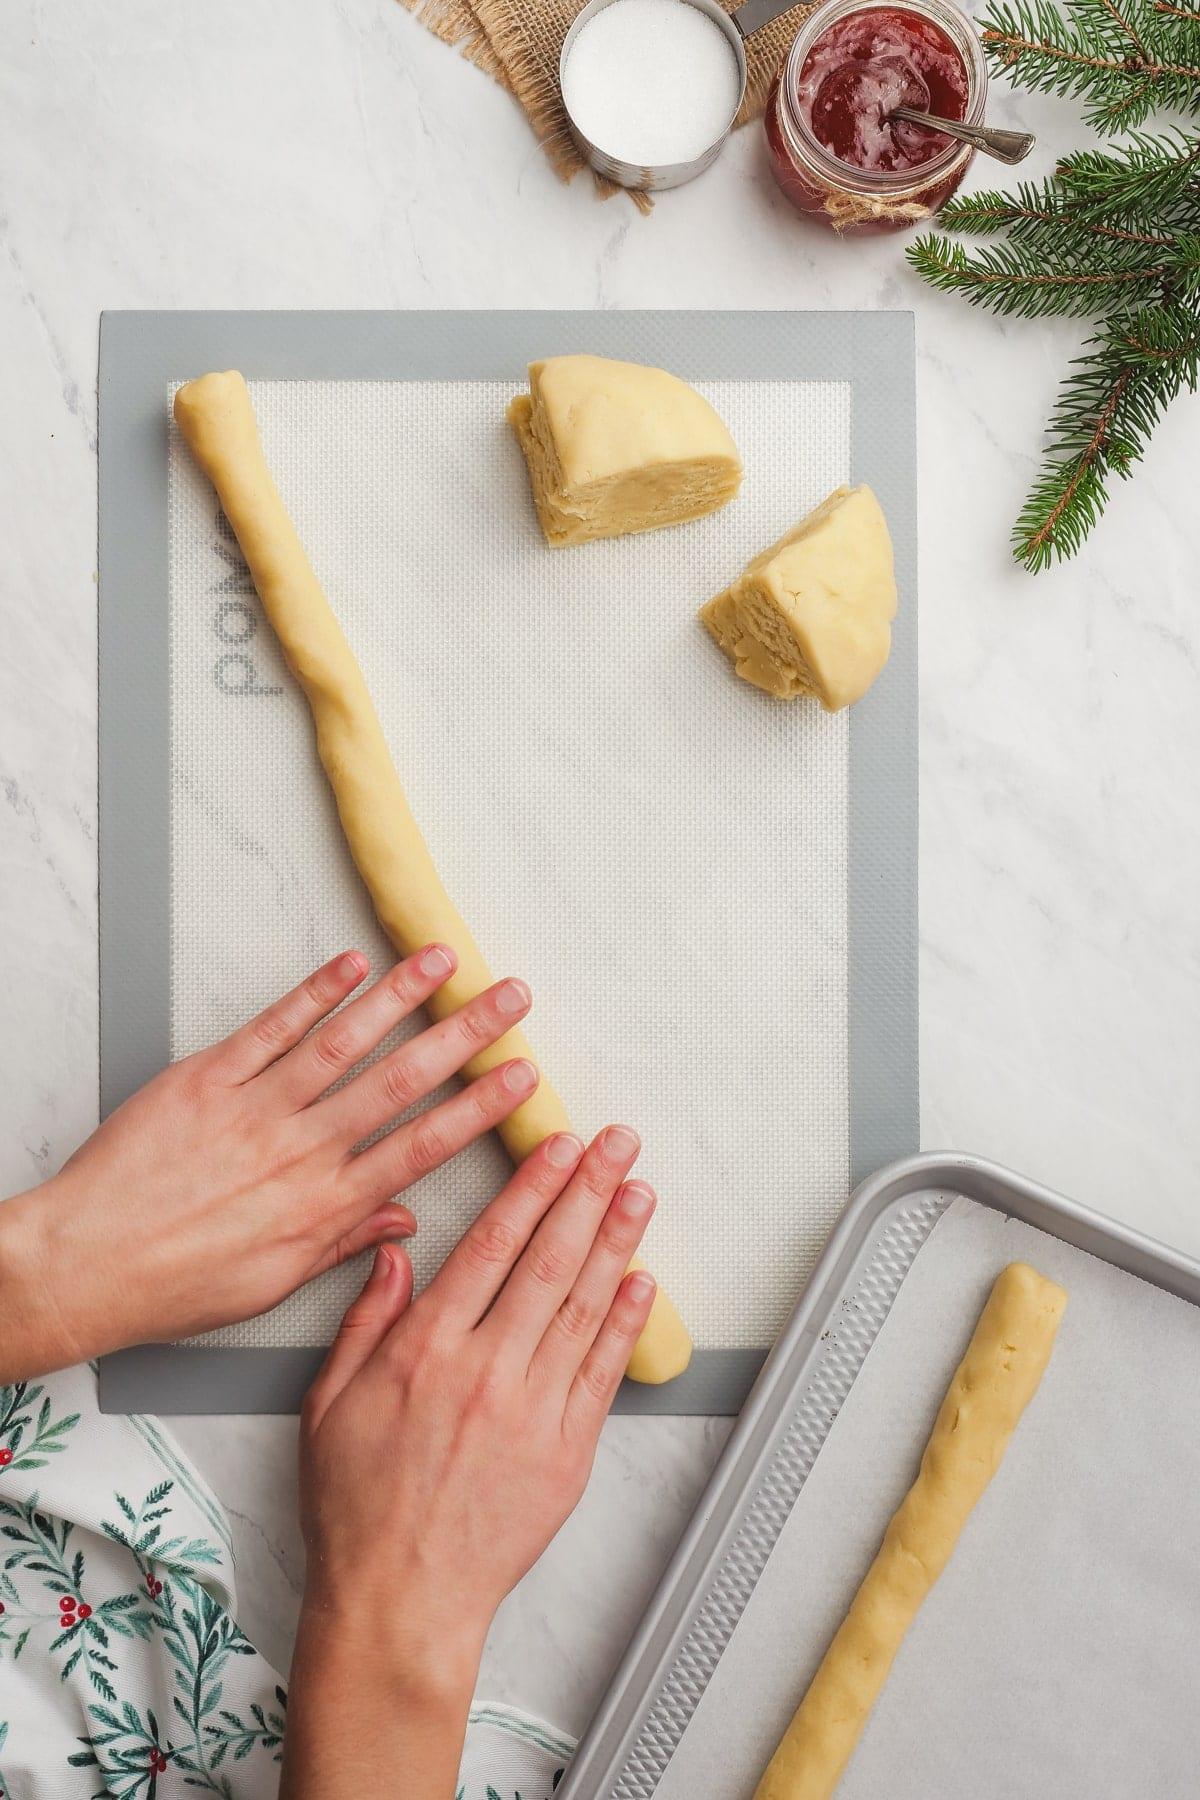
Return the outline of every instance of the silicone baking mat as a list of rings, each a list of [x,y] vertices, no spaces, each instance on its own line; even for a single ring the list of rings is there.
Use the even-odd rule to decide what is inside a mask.
[[[623,1406],[666,1411],[735,1410],[856,1177],[916,1145],[915,942],[915,634],[911,321],[907,315],[530,314],[112,315],[102,330],[102,1074],[107,1107],[162,1061],[210,1043],[338,948],[360,944],[378,971],[392,960],[345,851],[312,746],[311,729],[216,502],[169,422],[172,386],[212,365],[243,369],[282,494],[365,671],[410,797],[450,889],[498,973],[521,972],[535,989],[532,1041],[582,1131],[622,1116],[643,1132],[642,1170],[663,1196],[647,1255],[696,1334],[694,1370],[667,1390],[625,1389]],[[727,421],[747,463],[743,493],[722,513],[679,529],[552,553],[541,541],[504,409],[531,358],[569,348],[664,364],[700,385]],[[902,612],[886,675],[852,716],[776,705],[737,681],[694,620],[695,606],[840,481],[875,486],[896,538]],[[184,1347],[127,1352],[104,1367],[104,1404],[174,1410],[293,1406],[364,1271],[350,1264],[265,1315]],[[427,1276],[507,1171],[491,1139],[427,1180],[415,1196],[417,1280]]]

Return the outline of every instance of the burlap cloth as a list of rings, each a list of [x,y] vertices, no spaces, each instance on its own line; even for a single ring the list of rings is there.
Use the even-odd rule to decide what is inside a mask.
[[[510,90],[522,106],[555,172],[567,182],[586,166],[570,134],[562,104],[558,80],[559,55],[566,31],[586,0],[402,0],[422,24]],[[807,0],[754,34],[747,42],[748,84],[737,125],[760,117],[771,81],[804,16],[812,10],[812,0]],[[646,194],[633,194],[634,202],[647,211],[651,202]],[[601,193],[615,192],[613,185],[597,177]],[[721,0],[731,12],[735,8],[728,0]]]

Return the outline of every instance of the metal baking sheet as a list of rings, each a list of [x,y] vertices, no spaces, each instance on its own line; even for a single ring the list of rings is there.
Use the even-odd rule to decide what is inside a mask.
[[[1193,1305],[1200,1304],[1200,1265],[1076,1203],[994,1165],[964,1156],[924,1155],[888,1167],[862,1184],[829,1243],[801,1303],[764,1368],[708,1486],[559,1790],[562,1800],[645,1800],[666,1786],[681,1792],[670,1766],[731,1641],[813,1467],[922,1246],[951,1203],[962,1198],[1029,1227]],[[1184,1792],[1168,1778],[1155,1792]],[[787,1709],[795,1703],[789,1683]]]
[[[916,601],[913,335],[911,314],[752,313],[122,313],[105,315],[100,340],[100,815],[101,1104],[106,1113],[170,1058],[170,759],[166,397],[170,384],[210,367],[239,366],[251,381],[441,382],[517,379],[530,357],[579,349],[667,364],[692,380],[842,382],[851,390],[851,478],[874,486],[893,528],[901,602],[888,671],[849,720],[847,1072],[849,1184],[918,1143],[916,953]],[[101,1374],[101,1404],[112,1410],[269,1411],[294,1410],[323,1355],[323,1345],[306,1341],[268,1346],[148,1346],[105,1359]],[[766,1332],[759,1347],[702,1347],[685,1377],[661,1389],[624,1385],[618,1410],[675,1413],[737,1412],[765,1356]]]

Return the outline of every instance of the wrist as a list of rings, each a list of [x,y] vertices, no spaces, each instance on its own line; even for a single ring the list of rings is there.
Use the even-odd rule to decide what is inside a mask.
[[[377,1689],[432,1707],[454,1710],[471,1702],[489,1622],[480,1616],[447,1618],[441,1608],[421,1604],[417,1596],[402,1589],[389,1590],[386,1583],[374,1588],[368,1579],[354,1585],[311,1582],[306,1586],[298,1637],[319,1644],[322,1664],[349,1662],[360,1672],[366,1666]]]
[[[377,1792],[380,1767],[404,1770],[404,1792],[430,1800],[453,1800],[484,1635],[480,1622],[457,1622],[449,1629],[441,1619],[393,1602],[385,1584],[373,1589],[369,1578],[334,1587],[319,1574],[306,1588],[291,1670],[288,1725],[280,1791],[281,1800],[327,1800]]]
[[[56,1266],[50,1226],[57,1178],[0,1203],[0,1383],[7,1383],[69,1365],[88,1353],[77,1350],[63,1296],[73,1290],[71,1270]]]

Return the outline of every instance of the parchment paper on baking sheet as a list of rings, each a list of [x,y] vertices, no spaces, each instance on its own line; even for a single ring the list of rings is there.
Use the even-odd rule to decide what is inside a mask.
[[[1068,1308],[1046,1376],[994,1480],[909,1635],[838,1792],[838,1800],[1110,1800],[1181,1800],[1200,1791],[1200,1310],[1023,1224],[960,1197],[937,1225],[906,1278],[657,1792],[659,1800],[748,1800],[916,1469],[946,1387],[998,1270],[1023,1258],[1069,1288]]]

